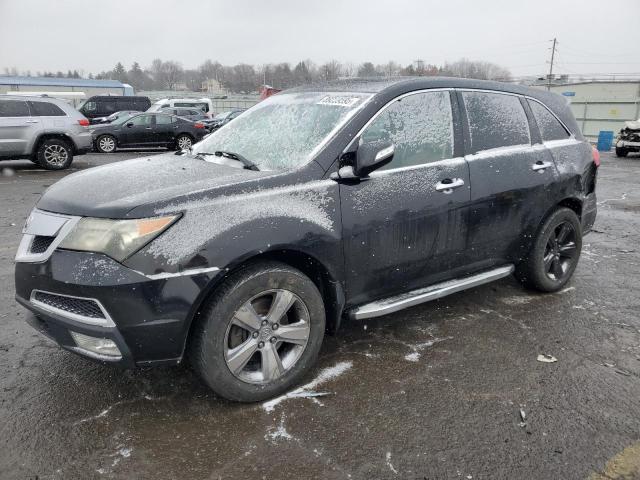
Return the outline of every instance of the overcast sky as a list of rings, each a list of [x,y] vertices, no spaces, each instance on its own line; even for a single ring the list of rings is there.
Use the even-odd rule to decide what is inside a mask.
[[[76,69],[95,73],[112,68],[119,60],[128,68],[136,60],[144,67],[157,57],[179,61],[185,68],[195,67],[208,58],[225,64],[295,62],[308,58],[319,64],[332,59],[356,64],[366,61],[383,64],[392,59],[406,65],[417,58],[436,65],[463,57],[490,61],[506,67],[515,75],[538,74],[548,71],[551,38],[558,37],[557,73],[587,73],[640,72],[640,0],[537,0],[528,2],[509,0],[386,1],[292,0],[99,0],[0,0],[0,73],[8,66],[31,71]]]

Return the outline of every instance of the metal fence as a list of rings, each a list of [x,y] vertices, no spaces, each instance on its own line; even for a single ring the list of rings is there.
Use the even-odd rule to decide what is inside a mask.
[[[592,141],[596,141],[600,131],[613,131],[615,136],[620,129],[624,127],[625,121],[632,121],[640,118],[640,100],[633,101],[613,100],[603,101],[571,101],[571,108],[576,119],[583,133],[588,140]]]

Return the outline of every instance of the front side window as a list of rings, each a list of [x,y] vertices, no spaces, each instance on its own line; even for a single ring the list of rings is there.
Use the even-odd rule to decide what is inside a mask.
[[[159,125],[167,125],[172,123],[172,118],[174,118],[169,115],[157,115],[156,118],[156,124]]]
[[[87,113],[94,112],[97,110],[97,106],[95,101],[86,101],[80,109],[82,111]]]
[[[531,108],[532,112],[540,131],[543,141],[559,140],[569,138],[569,134],[563,126],[549,110],[541,104],[535,101],[529,100],[528,102]]]
[[[0,100],[0,117],[26,117],[30,116],[29,108],[26,101],[14,100]]]
[[[55,104],[44,102],[31,101],[30,103],[31,111],[33,116],[66,116],[65,112]]]
[[[140,115],[135,117],[130,121],[136,126],[149,126],[153,123],[153,119],[152,115]]]
[[[386,141],[393,142],[395,149],[393,161],[379,170],[404,167],[423,164],[453,157],[453,144],[454,140],[450,95],[448,91],[436,91],[410,95],[397,100],[380,113],[370,125],[362,133],[361,139],[363,143]]]
[[[218,151],[224,151],[239,154],[256,164],[260,170],[279,170],[299,167],[308,162],[322,145],[350,119],[365,103],[371,94],[348,92],[299,92],[274,95],[252,107],[232,122],[226,124],[194,147],[194,153],[212,153]]]
[[[518,96],[495,93],[464,91],[463,97],[467,114],[472,149],[473,153],[494,148],[530,144],[529,124],[524,110]]]

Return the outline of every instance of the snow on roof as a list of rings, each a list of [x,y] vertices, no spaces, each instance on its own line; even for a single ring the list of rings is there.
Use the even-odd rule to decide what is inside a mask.
[[[16,76],[6,76],[0,75],[0,85],[13,85],[36,86],[59,86],[82,87],[124,88],[124,84],[116,80],[106,80],[84,79],[73,78],[51,77],[38,77]]]

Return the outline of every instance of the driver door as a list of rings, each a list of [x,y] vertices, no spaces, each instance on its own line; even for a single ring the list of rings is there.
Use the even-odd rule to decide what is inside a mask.
[[[120,146],[129,146],[152,145],[158,142],[156,137],[154,115],[148,114],[144,114],[133,117],[122,126],[122,134],[120,140]]]
[[[419,288],[454,276],[464,264],[462,259],[466,244],[470,194],[468,165],[462,157],[455,158],[454,114],[449,91],[439,90],[412,94],[400,97],[385,107],[362,133],[360,142],[393,142],[396,151],[391,162],[356,183],[342,183],[340,188],[347,281],[347,297],[350,304],[358,304]]]

